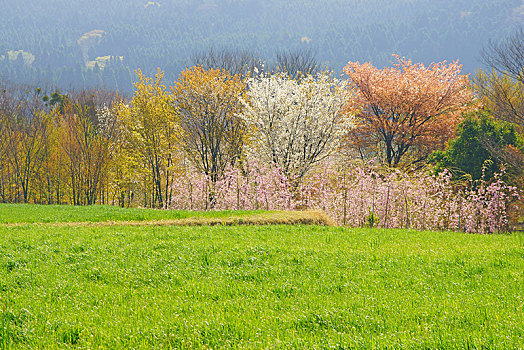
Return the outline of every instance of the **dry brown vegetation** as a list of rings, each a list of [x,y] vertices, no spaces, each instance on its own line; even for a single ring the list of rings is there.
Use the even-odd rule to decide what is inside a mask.
[[[225,226],[248,225],[294,225],[298,224],[305,225],[315,225],[330,226],[334,225],[333,221],[323,211],[315,210],[308,210],[304,211],[274,211],[250,214],[243,216],[213,217],[194,217],[179,219],[147,220],[115,221],[89,222],[62,222],[40,223],[14,223],[0,224],[0,227],[18,227],[30,225],[35,226],[58,227],[96,227],[119,226]]]

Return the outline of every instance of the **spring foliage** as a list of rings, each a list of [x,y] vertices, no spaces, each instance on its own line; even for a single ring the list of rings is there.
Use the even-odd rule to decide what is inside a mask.
[[[397,169],[385,170],[376,164],[358,162],[344,163],[336,162],[331,159],[325,162],[307,175],[296,189],[279,167],[268,167],[255,161],[249,163],[246,172],[231,168],[217,180],[218,190],[215,194],[215,209],[264,209],[269,210],[312,209],[325,211],[338,224],[355,227],[406,228],[425,230],[451,230],[484,233],[496,233],[508,231],[510,222],[509,212],[515,200],[520,198],[516,188],[505,183],[500,172],[495,175],[494,181],[489,182],[484,179],[466,183],[459,191],[449,172],[445,171],[436,176],[425,170],[407,173]],[[208,209],[207,198],[211,190],[209,177],[195,170],[190,176],[182,177],[175,183],[177,196],[173,198],[172,209]]]
[[[242,109],[240,98],[245,88],[244,82],[238,75],[232,76],[226,71],[215,69],[204,70],[200,65],[183,71],[180,75],[179,79],[171,89],[174,97],[174,102],[182,131],[182,147],[193,163],[214,181],[222,174],[226,166],[239,158],[242,150],[245,133],[244,123],[237,115]]]
[[[398,57],[393,68],[378,69],[369,64],[351,63],[345,68],[350,80],[338,80],[329,72],[291,76],[286,72],[234,75],[224,70],[196,66],[183,71],[173,86],[165,86],[161,70],[152,78],[139,72],[132,100],[123,101],[117,96],[95,92],[67,96],[56,92],[49,97],[6,89],[0,96],[0,201],[7,202],[92,204],[96,203],[198,210],[221,209],[322,209],[343,225],[497,232],[508,230],[510,208],[519,194],[496,174],[490,182],[485,176],[476,183],[456,184],[447,171],[436,177],[419,165],[432,150],[442,150],[454,133],[462,112],[472,108],[473,96],[466,76],[461,74],[459,64],[436,63],[426,67]],[[358,164],[349,157],[348,145],[355,146],[362,157],[383,158],[383,162]],[[417,165],[419,170],[402,171],[400,165]]]
[[[501,166],[505,167],[507,156],[502,159],[497,156],[502,153],[508,156],[513,152],[521,155],[524,150],[524,142],[517,132],[514,125],[506,122],[498,122],[485,115],[475,117],[469,116],[459,125],[457,138],[449,142],[448,147],[443,151],[436,151],[430,156],[430,161],[436,164],[437,171],[448,169],[456,175],[468,174],[474,180],[480,180],[483,176],[487,179],[491,179],[496,172],[500,172]],[[510,167],[507,172],[518,173],[518,169],[514,167]]]
[[[124,161],[128,162],[128,170],[136,172],[135,176],[143,179],[142,183],[146,188],[141,192],[150,193],[150,198],[146,198],[145,202],[158,207],[167,207],[171,194],[171,187],[174,177],[178,160],[177,141],[180,133],[177,121],[177,115],[173,106],[172,97],[166,90],[166,86],[162,85],[163,72],[159,71],[154,78],[148,78],[138,71],[139,81],[135,84],[136,90],[130,105],[121,104],[117,113],[123,133],[123,149],[125,153]]]
[[[267,74],[263,73],[247,80],[249,88],[244,101],[245,109],[242,114],[243,120],[253,128],[252,141],[249,152],[251,157],[262,160],[267,164],[278,165],[290,179],[300,179],[318,162],[330,154],[337,145],[337,141],[349,130],[352,125],[350,119],[344,117],[344,108],[347,98],[347,94],[344,82],[334,79],[329,73],[321,73],[317,75],[307,75],[294,80],[287,73]]]
[[[409,60],[396,56],[397,63],[391,68],[378,69],[369,63],[349,62],[344,70],[355,89],[348,101],[347,110],[356,116],[356,125],[355,132],[351,134],[352,142],[359,148],[365,148],[378,143],[388,165],[397,165],[411,153],[411,161],[424,160],[430,152],[443,147],[454,135],[455,126],[459,123],[461,115],[472,101],[473,94],[470,88],[468,76],[461,74],[461,67],[456,61],[448,65],[444,62],[431,64],[427,67],[420,63],[416,64]]]

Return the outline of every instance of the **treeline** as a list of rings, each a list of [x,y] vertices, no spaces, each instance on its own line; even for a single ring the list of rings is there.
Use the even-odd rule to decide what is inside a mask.
[[[378,66],[388,65],[394,52],[427,64],[435,60],[453,60],[459,56],[467,72],[471,72],[479,66],[478,52],[488,39],[499,39],[522,20],[521,2],[517,0],[500,2],[463,0],[454,2],[438,1],[350,1],[334,0],[319,2],[305,0],[283,1],[239,0],[217,1],[192,0],[184,1],[74,1],[55,0],[44,3],[34,0],[21,2],[9,1],[2,5],[2,19],[0,29],[0,77],[10,81],[35,85],[47,84],[58,86],[61,90],[74,89],[103,88],[129,94],[133,93],[134,70],[139,67],[149,75],[153,75],[157,67],[164,67],[166,81],[173,83],[181,71],[192,64],[192,54],[213,47],[235,47],[255,53],[268,62],[274,62],[278,51],[310,49],[317,53],[320,61],[325,62],[336,71],[340,71],[349,59],[356,61],[372,61]],[[82,42],[81,38],[96,30],[102,31],[99,37]]]
[[[308,207],[313,203],[343,211],[335,216],[345,219],[349,207],[330,204],[320,198],[347,199],[351,188],[338,186],[343,182],[358,183],[353,163],[373,161],[404,172],[421,171],[420,179],[429,179],[428,171],[439,172],[448,168],[457,187],[466,189],[475,213],[476,180],[483,181],[483,188],[511,190],[501,182],[501,173],[515,185],[522,186],[524,143],[522,139],[524,107],[522,70],[511,70],[521,59],[516,48],[524,46],[523,30],[485,51],[486,62],[492,62],[493,72],[478,72],[471,82],[458,63],[437,63],[426,66],[397,56],[395,66],[379,69],[368,63],[351,62],[345,67],[346,79],[341,79],[321,68],[311,56],[284,55],[279,57],[280,65],[269,69],[256,57],[212,50],[195,58],[202,64],[185,69],[173,85],[166,84],[162,71],[151,77],[139,71],[133,97],[127,101],[115,93],[102,90],[83,90],[66,94],[47,92],[18,85],[4,84],[0,91],[0,202],[92,204],[96,203],[163,208],[174,207],[209,209],[221,207],[240,208]],[[400,197],[394,201],[406,206],[394,210],[407,217],[396,222],[410,222],[408,202],[403,181],[390,183]],[[375,215],[374,193],[371,206],[361,204],[361,212]],[[506,207],[507,194],[496,197],[498,209]],[[312,181],[321,169],[329,169],[331,175]],[[384,213],[392,213],[388,196],[383,198]],[[418,186],[414,198],[431,191]],[[461,207],[454,206],[460,230]],[[493,177],[497,182],[496,187],[487,187]],[[459,204],[464,199],[459,195],[454,197]],[[495,218],[501,215],[498,211],[489,213]],[[374,170],[375,176],[385,176]],[[382,182],[385,189],[389,182]]]
[[[113,182],[109,178],[115,169],[111,166],[115,155],[116,128],[113,120],[105,117],[104,111],[118,101],[118,95],[102,91],[78,91],[67,96],[54,93],[47,97],[41,90],[5,83],[1,85],[0,110],[0,202],[14,202],[58,204],[67,203],[78,205],[87,205],[97,203],[115,203],[111,186]]]

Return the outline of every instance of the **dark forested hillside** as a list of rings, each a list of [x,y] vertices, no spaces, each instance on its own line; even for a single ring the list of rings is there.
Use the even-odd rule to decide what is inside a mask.
[[[480,65],[478,58],[481,48],[491,39],[501,38],[515,27],[524,23],[524,2],[520,0],[495,1],[491,0],[262,0],[81,0],[74,1],[57,0],[0,0],[0,78],[18,82],[46,85],[53,84],[62,89],[101,86],[126,92],[131,90],[136,67],[150,73],[159,67],[166,71],[167,80],[175,80],[181,69],[191,64],[191,55],[210,47],[249,50],[270,63],[279,51],[309,48],[317,54],[318,59],[339,72],[347,61],[370,61],[379,66],[388,65],[392,52],[422,62],[460,59],[466,71],[471,72]]]

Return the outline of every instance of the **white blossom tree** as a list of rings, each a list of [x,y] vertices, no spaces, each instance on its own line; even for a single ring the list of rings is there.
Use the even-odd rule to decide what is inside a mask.
[[[297,80],[284,73],[271,74],[263,73],[247,80],[248,90],[243,101],[246,107],[241,116],[252,129],[251,155],[265,162],[278,165],[291,180],[297,185],[302,177],[311,169],[313,165],[326,157],[332,152],[340,138],[352,125],[350,118],[344,115],[344,106],[347,100],[347,94],[345,82],[334,79],[329,72],[324,72],[314,75],[306,75]]]

